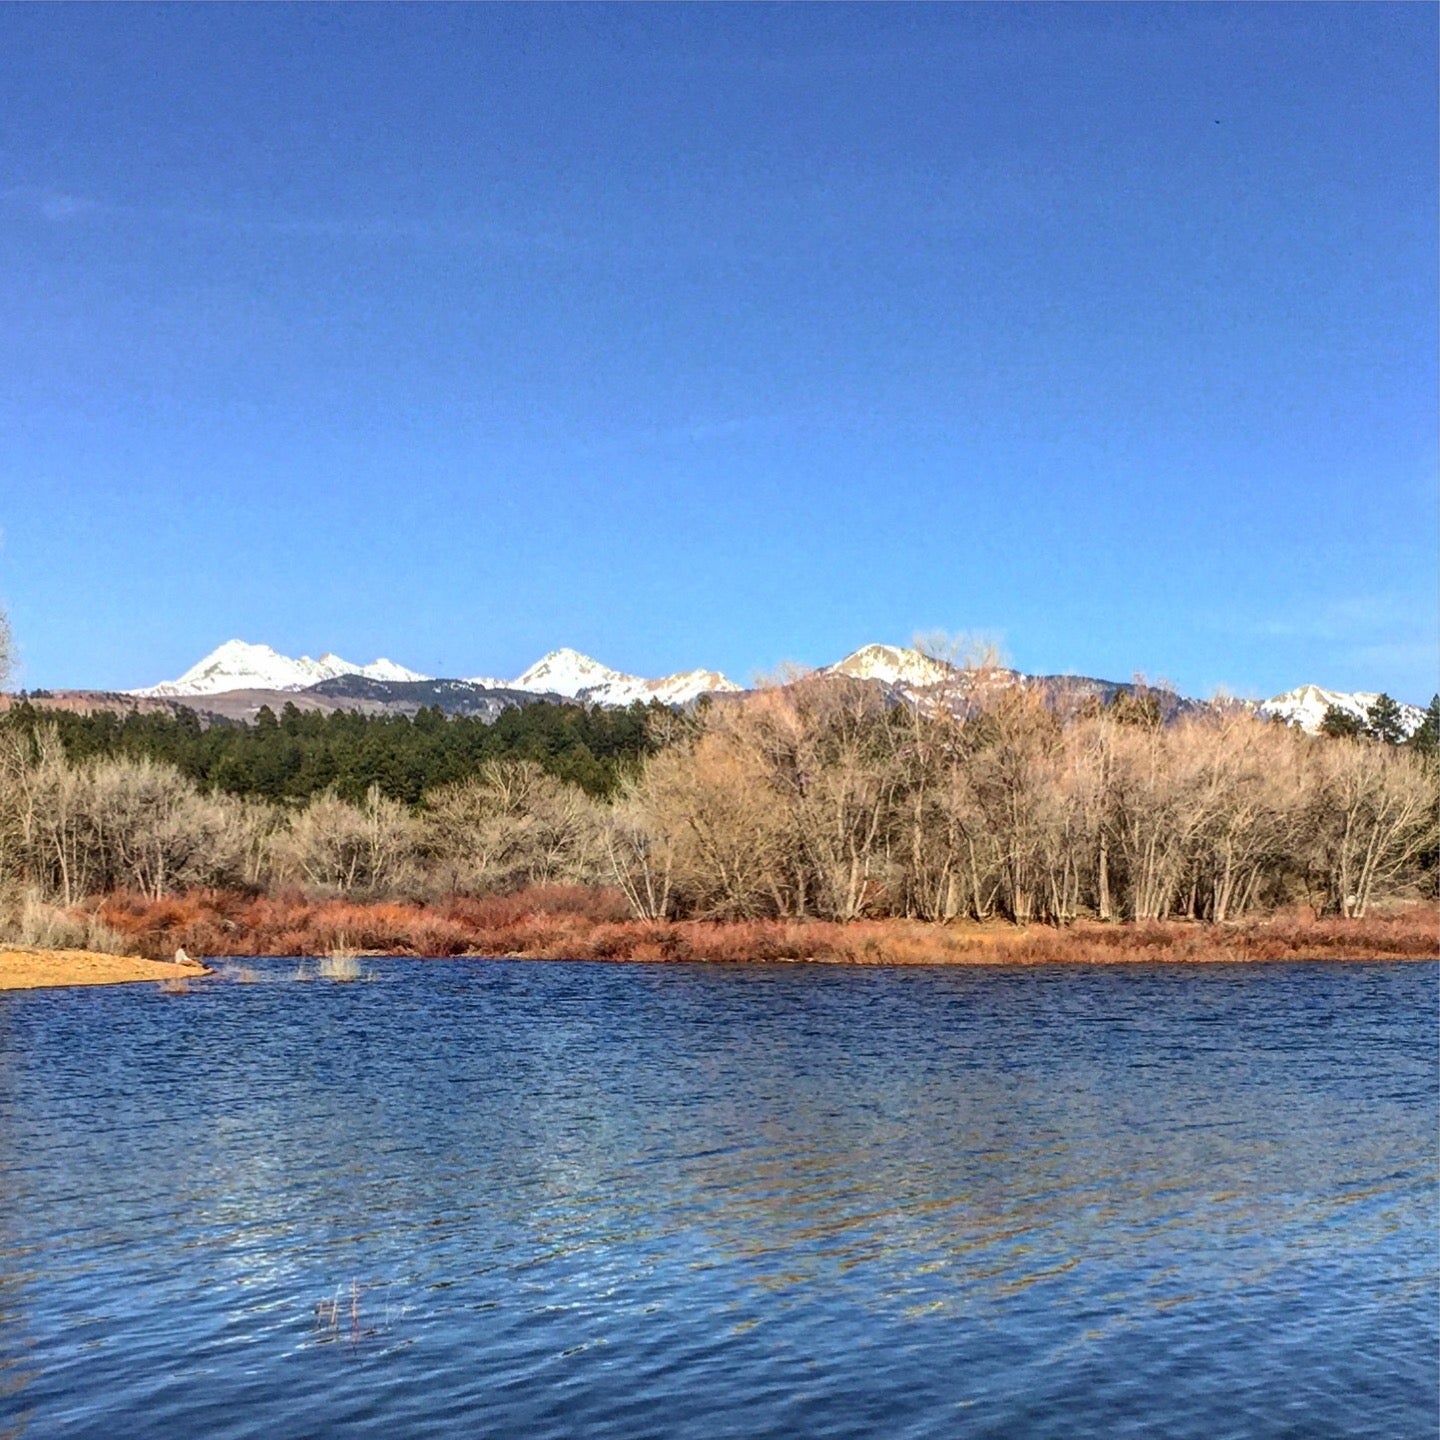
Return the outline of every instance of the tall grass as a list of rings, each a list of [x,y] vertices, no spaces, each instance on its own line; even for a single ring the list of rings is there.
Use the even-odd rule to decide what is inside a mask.
[[[127,934],[105,922],[96,913],[77,908],[69,909],[45,903],[34,890],[28,890],[0,911],[0,940],[26,948],[66,950],[85,950],[113,954],[134,954],[137,948]]]
[[[317,969],[317,977],[324,980],[344,982],[357,981],[363,977],[359,957],[353,952],[336,951],[320,958]]]
[[[359,979],[360,952],[441,957],[461,954],[655,962],[820,962],[858,964],[936,964],[1125,963],[1323,958],[1419,958],[1440,956],[1440,911],[1429,901],[1359,920],[1317,919],[1302,909],[1220,926],[1175,920],[1125,924],[1082,921],[1065,928],[964,923],[938,925],[902,920],[837,922],[771,920],[654,922],[629,919],[619,894],[576,887],[536,887],[510,895],[436,903],[315,901],[296,893],[266,898],[221,891],[196,892],[158,902],[122,894],[104,899],[92,919],[119,932],[127,946],[163,959],[179,944],[205,955],[320,956],[314,978]]]

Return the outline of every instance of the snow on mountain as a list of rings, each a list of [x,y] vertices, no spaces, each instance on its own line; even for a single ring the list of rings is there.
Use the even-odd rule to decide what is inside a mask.
[[[1311,734],[1318,733],[1327,710],[1333,707],[1362,720],[1366,719],[1369,708],[1380,697],[1375,692],[1336,692],[1308,683],[1258,704],[1257,711],[1267,718],[1278,718]],[[1401,725],[1406,735],[1412,734],[1423,721],[1424,712],[1418,707],[1400,701],[1399,706]]]
[[[421,681],[434,678],[411,670],[383,657],[368,665],[345,670],[340,673],[355,673],[377,680],[398,682]],[[335,656],[324,657],[334,661]]]
[[[299,691],[348,673],[390,683],[431,679],[384,658],[367,665],[355,665],[333,654],[295,659],[282,655],[269,646],[231,640],[220,646],[177,679],[125,692],[138,697],[183,697],[212,695],[239,690]],[[467,683],[489,689],[515,689],[537,694],[556,694],[606,706],[625,706],[635,701],[683,704],[711,691],[736,691],[740,688],[718,672],[697,669],[653,680],[621,673],[571,649],[559,649],[544,656],[515,680],[473,676]]]
[[[576,698],[589,691],[624,682],[638,683],[638,678],[614,670],[570,648],[562,648],[548,653],[509,683],[510,688],[532,692],[551,693]]]
[[[564,648],[549,653],[508,684],[509,688],[538,693],[552,693],[608,706],[624,706],[638,701],[645,703],[655,699],[667,704],[683,704],[705,693],[736,690],[740,688],[720,673],[698,669],[656,679],[646,679],[614,670],[572,649]]]
[[[708,693],[738,693],[742,688],[720,672],[701,669],[694,669],[644,683],[648,688],[644,700],[656,699],[666,704],[684,704]]]
[[[870,643],[825,669],[827,673],[834,673],[864,680],[877,680],[884,684],[909,688],[925,688],[953,679],[956,674],[955,668],[918,650]]]
[[[301,691],[328,679],[351,674],[386,682],[422,681],[431,678],[382,658],[367,665],[355,665],[329,652],[318,659],[288,657],[267,646],[230,639],[175,680],[125,692],[138,697],[184,697],[216,695],[237,690]],[[475,676],[468,683],[488,689],[512,689],[538,694],[556,694],[596,705],[623,706],[636,702],[682,705],[708,693],[736,692],[741,688],[717,671],[695,669],[652,680],[620,672],[574,650],[565,647],[546,654],[514,680]],[[907,693],[937,696],[936,686],[964,680],[966,672],[914,649],[871,643],[822,671],[878,682]],[[1305,685],[1256,704],[1257,713],[1293,724],[1310,733],[1317,733],[1327,709],[1332,706],[1363,719],[1378,695],[1368,692],[1336,692],[1313,685]],[[1401,724],[1408,735],[1421,725],[1424,711],[1413,705],[1400,703]],[[1013,680],[1016,672],[1004,671],[1001,678]]]
[[[177,697],[209,695],[244,689],[298,691],[339,675],[357,674],[384,681],[420,680],[429,678],[382,658],[369,665],[356,665],[328,652],[317,660],[305,655],[297,659],[282,655],[269,646],[230,639],[175,680],[125,692],[140,697]]]

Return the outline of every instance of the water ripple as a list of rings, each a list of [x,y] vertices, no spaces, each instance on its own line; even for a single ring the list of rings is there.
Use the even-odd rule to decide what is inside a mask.
[[[1218,967],[1192,971],[948,971],[372,962],[378,985],[291,985],[294,961],[261,967],[275,984],[211,984],[180,1000],[145,991],[23,993],[0,998],[0,1436],[381,1436],[670,1437],[1430,1436],[1437,1422],[1437,968],[1429,966]]]

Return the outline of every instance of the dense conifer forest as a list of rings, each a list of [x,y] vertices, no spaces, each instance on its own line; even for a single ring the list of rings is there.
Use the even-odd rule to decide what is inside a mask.
[[[266,705],[254,724],[220,720],[207,725],[189,708],[174,714],[96,710],[88,713],[42,710],[22,700],[5,717],[8,728],[31,734],[53,725],[67,761],[77,764],[104,758],[148,759],[170,765],[203,789],[274,802],[299,804],[326,790],[357,803],[376,785],[384,797],[414,806],[426,791],[473,775],[491,760],[528,761],[597,799],[611,795],[655,747],[653,731],[658,718],[670,714],[660,706],[614,709],[540,702],[505,710],[492,724],[474,716],[447,715],[437,708],[421,709],[414,717],[302,710],[287,702],[278,716]]]

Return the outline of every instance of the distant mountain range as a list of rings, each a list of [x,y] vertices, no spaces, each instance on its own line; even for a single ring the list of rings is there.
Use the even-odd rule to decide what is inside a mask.
[[[449,712],[493,716],[506,707],[544,698],[623,707],[637,701],[684,705],[705,694],[736,693],[742,688],[716,670],[695,669],[652,680],[620,672],[570,648],[549,652],[516,678],[434,679],[383,658],[362,666],[328,653],[318,659],[286,657],[268,646],[230,639],[175,680],[125,692],[126,696],[171,701],[207,699],[205,708],[237,716],[253,714],[268,696],[297,699],[305,708],[336,708],[350,703],[366,709],[409,711],[434,704]],[[911,697],[933,692],[957,678],[955,667],[915,649],[871,643],[824,669],[828,672],[876,682]],[[1254,704],[1255,711],[1315,733],[1330,706],[1362,718],[1377,696],[1367,692],[1338,692],[1307,685]],[[1125,683],[1073,676],[1026,676],[1010,670],[1011,677],[1044,687],[1051,698],[1092,696],[1105,701],[1133,687]],[[1410,734],[1424,716],[1420,707],[1401,703],[1402,725]],[[1175,711],[1198,703],[1177,697],[1168,707]]]
[[[328,652],[317,660],[310,657],[290,658],[265,645],[230,639],[194,665],[177,679],[125,692],[138,697],[170,698],[209,696],[243,690],[304,691],[343,676],[357,676],[377,682],[398,683],[434,682],[433,678],[381,658],[367,665],[356,665]],[[657,700],[667,704],[683,704],[705,693],[737,691],[741,688],[717,671],[694,670],[652,680],[618,672],[570,648],[549,652],[514,680],[480,677],[438,683],[461,684],[488,691],[513,691],[533,695],[550,695],[613,706]]]

